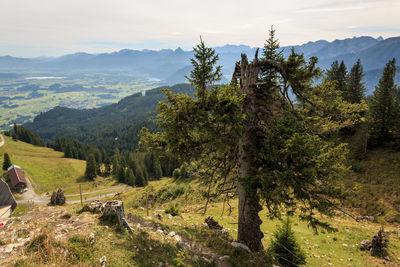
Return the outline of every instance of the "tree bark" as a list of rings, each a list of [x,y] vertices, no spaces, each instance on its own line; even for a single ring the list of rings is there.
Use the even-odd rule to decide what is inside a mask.
[[[239,202],[238,237],[238,241],[245,244],[254,252],[258,252],[263,250],[263,246],[261,241],[264,235],[259,228],[262,222],[258,214],[262,210],[257,193],[257,189],[251,188],[251,178],[256,173],[254,169],[254,150],[256,147],[256,130],[258,121],[256,112],[257,108],[257,88],[258,76],[260,70],[256,59],[249,65],[246,55],[242,55],[242,59],[240,63],[240,86],[242,94],[246,94],[246,98],[242,106],[242,111],[246,116],[246,124],[244,130],[239,140],[238,161],[238,175],[239,179],[238,190]]]

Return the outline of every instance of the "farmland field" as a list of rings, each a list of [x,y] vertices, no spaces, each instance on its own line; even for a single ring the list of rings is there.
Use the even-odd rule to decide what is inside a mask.
[[[48,110],[56,106],[63,106],[73,108],[85,109],[98,107],[116,102],[126,96],[139,92],[143,92],[147,90],[158,86],[160,82],[156,79],[140,78],[127,76],[93,74],[81,74],[59,75],[40,74],[28,75],[19,74],[17,75],[10,75],[0,76],[0,129],[4,130],[9,128],[11,124],[16,123],[21,124],[31,120],[40,113]]]

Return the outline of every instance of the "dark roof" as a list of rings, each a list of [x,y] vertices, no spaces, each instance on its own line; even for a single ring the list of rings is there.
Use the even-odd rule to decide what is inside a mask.
[[[20,183],[22,183],[26,184],[27,182],[22,170],[19,166],[12,165],[8,170],[9,177],[12,185],[14,187]]]

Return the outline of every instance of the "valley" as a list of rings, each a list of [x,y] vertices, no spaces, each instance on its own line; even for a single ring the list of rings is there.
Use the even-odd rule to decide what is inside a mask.
[[[62,74],[66,77],[58,76],[36,76],[36,78],[29,75],[20,74],[15,77],[8,75],[0,76],[0,130],[6,130],[14,123],[22,124],[30,121],[42,112],[45,112],[57,106],[61,106],[80,109],[89,109],[111,104],[116,102],[126,96],[136,93],[143,93],[147,90],[159,86],[158,82],[145,79],[140,79],[129,77],[119,77],[115,74],[112,78],[108,75],[96,74],[79,75],[71,73],[69,74]],[[45,74],[35,74],[38,75],[47,75]]]

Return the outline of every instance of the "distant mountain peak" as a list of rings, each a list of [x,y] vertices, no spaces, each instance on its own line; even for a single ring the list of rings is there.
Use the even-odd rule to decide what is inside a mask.
[[[180,47],[179,47],[173,52],[180,53],[184,53],[184,50]]]
[[[375,40],[379,41],[383,41],[385,39],[381,36],[380,36]]]

